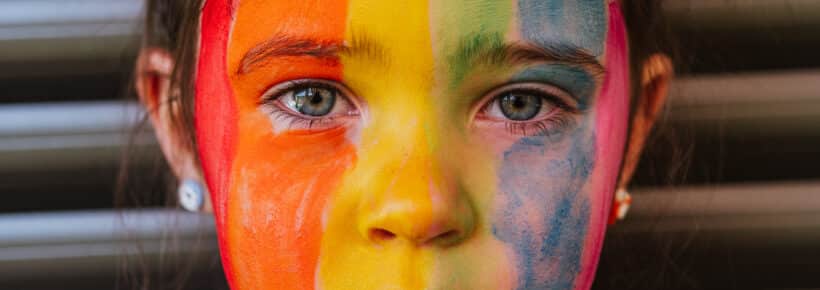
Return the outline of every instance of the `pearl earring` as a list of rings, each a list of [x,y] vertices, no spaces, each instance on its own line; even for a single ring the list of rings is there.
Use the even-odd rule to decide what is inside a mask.
[[[184,179],[179,185],[177,194],[178,194],[179,203],[181,207],[188,211],[193,212],[197,212],[201,210],[204,204],[205,195],[205,189],[201,183],[195,180],[191,179]]]

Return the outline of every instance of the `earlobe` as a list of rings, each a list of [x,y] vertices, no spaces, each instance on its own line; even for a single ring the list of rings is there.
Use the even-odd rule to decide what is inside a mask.
[[[639,162],[641,154],[647,138],[650,134],[654,124],[665,105],[670,83],[674,75],[674,68],[670,58],[666,54],[658,53],[650,56],[644,61],[641,73],[640,92],[635,104],[632,118],[628,143],[628,147],[625,152],[621,175],[619,182],[618,188],[622,189],[626,189]]]

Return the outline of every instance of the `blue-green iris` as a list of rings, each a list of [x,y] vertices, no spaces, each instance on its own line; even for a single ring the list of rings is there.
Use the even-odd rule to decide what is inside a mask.
[[[294,91],[292,97],[293,99],[294,109],[303,114],[316,117],[328,115],[332,110],[335,104],[337,96],[336,91],[330,89],[314,87],[307,87],[309,88],[304,88]]]
[[[522,93],[512,92],[503,95],[498,99],[500,110],[504,115],[504,116],[515,121],[524,121],[532,119],[537,116],[541,109],[542,105],[542,97],[527,93]]]

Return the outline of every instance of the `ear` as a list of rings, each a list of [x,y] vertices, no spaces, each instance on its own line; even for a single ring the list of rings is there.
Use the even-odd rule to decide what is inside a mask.
[[[173,81],[172,77],[175,65],[173,57],[165,48],[147,47],[140,51],[137,61],[135,75],[135,86],[141,102],[145,107],[151,122],[160,147],[170,167],[178,180],[190,179],[204,185],[200,168],[197,164],[194,149],[190,147],[186,141],[181,127],[175,123],[176,117],[180,112],[179,87],[172,87]],[[206,195],[203,209],[211,210],[210,200]]]
[[[670,82],[674,74],[674,68],[670,59],[667,55],[658,53],[650,56],[643,64],[641,73],[640,92],[639,97],[636,102],[634,109],[629,138],[624,158],[624,162],[618,186],[619,190],[627,188],[637,166],[646,141],[656,120],[665,104],[668,92]]]

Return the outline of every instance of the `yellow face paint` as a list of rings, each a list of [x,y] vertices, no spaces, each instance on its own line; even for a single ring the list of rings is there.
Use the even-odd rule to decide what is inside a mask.
[[[360,134],[359,159],[355,167],[346,177],[334,200],[323,239],[319,268],[319,289],[377,289],[387,286],[397,289],[423,289],[428,282],[427,274],[432,258],[429,252],[410,244],[402,244],[405,240],[386,237],[378,229],[386,230],[400,235],[414,235],[419,239],[434,229],[423,227],[431,225],[433,207],[430,192],[442,178],[430,153],[434,150],[436,136],[427,131],[436,122],[430,97],[432,81],[433,60],[429,30],[428,1],[407,1],[353,0],[349,2],[346,40],[353,51],[342,58],[345,83],[369,106],[365,114],[368,120]],[[385,207],[406,207],[399,210],[411,213],[414,220],[394,216],[395,211]],[[381,250],[372,243],[382,243]]]

